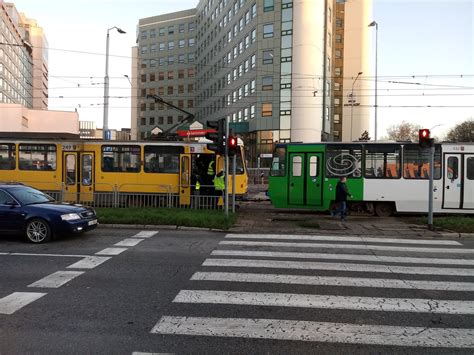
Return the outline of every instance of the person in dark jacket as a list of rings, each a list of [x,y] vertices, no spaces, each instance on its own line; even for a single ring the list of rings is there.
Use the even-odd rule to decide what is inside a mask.
[[[336,210],[332,211],[331,212],[331,216],[336,216],[339,212],[340,214],[341,221],[345,221],[346,210],[347,206],[347,196],[351,196],[346,185],[346,181],[347,181],[346,177],[340,177],[340,181],[337,183],[336,188],[336,203],[338,204],[338,208]]]

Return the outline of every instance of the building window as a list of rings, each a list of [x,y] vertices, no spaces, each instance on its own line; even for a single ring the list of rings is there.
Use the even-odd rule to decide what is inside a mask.
[[[263,25],[263,38],[272,38],[274,34],[274,27],[272,22],[271,24],[267,24]]]
[[[342,43],[343,38],[341,34],[336,34],[335,39],[336,43]]]
[[[184,39],[180,39],[178,42],[178,47],[180,48],[184,48],[185,44],[185,40]]]
[[[168,35],[170,35],[174,34],[174,26],[169,26],[168,29]]]
[[[170,95],[174,94],[173,93],[173,86],[168,86],[167,90],[167,94]]]
[[[262,77],[262,89],[263,91],[272,90],[273,88],[273,78],[272,76]]]
[[[174,56],[169,56],[168,59],[168,64],[173,64],[174,62]]]
[[[151,29],[150,32],[150,38],[156,38],[156,31],[155,29]]]
[[[267,117],[272,116],[272,103],[262,103],[262,117]]]
[[[183,94],[184,92],[184,85],[178,85],[178,92],[179,94]]]
[[[141,76],[141,82],[143,83],[147,81],[146,79],[146,75],[144,74],[142,75]]]
[[[273,62],[273,50],[264,50],[263,53],[263,64],[272,64]]]
[[[192,100],[187,100],[187,107],[189,108],[193,108],[194,106],[194,101]]]
[[[178,63],[185,63],[185,55],[183,54],[179,54],[178,59]]]
[[[150,74],[150,82],[156,81],[155,80],[155,74]]]
[[[195,75],[195,73],[194,68],[189,68],[188,71],[188,77],[194,77]]]
[[[165,48],[165,43],[159,43],[159,51],[163,51],[167,48]]]
[[[168,75],[167,73],[168,79],[174,79],[174,71],[168,71]]]
[[[189,38],[188,41],[188,45],[189,47],[193,47],[195,44],[195,38]]]
[[[194,91],[194,85],[192,84],[188,84],[188,93],[193,93]]]
[[[184,69],[179,69],[178,72],[178,78],[184,78]]]
[[[191,32],[195,30],[195,24],[194,22],[190,22],[188,25],[188,31],[189,31]]]
[[[169,41],[168,44],[168,50],[173,50],[174,48],[174,41]]]
[[[251,43],[253,44],[256,40],[256,29],[253,29],[251,33]]]
[[[141,49],[141,54],[146,54],[148,50],[148,47],[146,46],[142,46]]]
[[[193,53],[189,53],[188,56],[188,62],[194,62],[195,54]]]
[[[251,119],[255,118],[255,105],[251,105],[250,108],[250,117]]]
[[[343,20],[338,18],[337,20],[336,18],[336,27],[338,28],[342,28],[343,26]]]
[[[255,79],[251,81],[250,84],[250,94],[251,94],[255,93],[256,89],[256,83]]]
[[[184,33],[185,29],[185,27],[184,23],[180,24],[179,25],[179,33]]]
[[[164,76],[166,74],[163,72],[159,72],[158,75],[158,80],[164,80]]]
[[[253,4],[251,9],[252,17],[253,18],[255,18],[257,15],[257,8],[256,4]]]
[[[167,124],[172,124],[173,122],[173,117],[172,116],[168,116],[167,119]]]
[[[251,56],[251,67],[253,70],[256,66],[256,56],[255,54]]]
[[[264,0],[264,12],[273,11],[274,9],[274,0]]]
[[[164,28],[159,28],[159,36],[164,36],[165,34],[165,28],[163,27]]]
[[[153,53],[155,53],[157,48],[157,45],[155,44],[151,44],[150,48],[150,52]]]
[[[158,119],[158,124],[160,125],[164,124],[164,117],[163,116],[159,116]]]
[[[342,54],[341,50],[337,49],[336,51],[335,49],[335,58],[338,59],[342,58]]]

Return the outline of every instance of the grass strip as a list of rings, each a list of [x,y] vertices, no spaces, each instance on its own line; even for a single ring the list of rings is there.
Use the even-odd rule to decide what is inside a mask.
[[[433,219],[433,224],[435,228],[440,228],[457,232],[462,233],[474,233],[474,216],[435,216]],[[414,220],[415,223],[427,225],[427,217],[421,217]]]
[[[229,212],[229,217],[225,217],[224,211],[179,209],[157,208],[96,208],[99,223],[108,224],[131,224],[154,225],[172,225],[194,227],[222,229],[228,229],[236,222],[236,215]]]

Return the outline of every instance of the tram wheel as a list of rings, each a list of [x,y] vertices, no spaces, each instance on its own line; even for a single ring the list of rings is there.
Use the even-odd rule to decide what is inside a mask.
[[[391,216],[394,212],[395,210],[393,204],[391,203],[381,202],[383,203],[376,203],[375,206],[375,214],[379,217],[387,217]]]

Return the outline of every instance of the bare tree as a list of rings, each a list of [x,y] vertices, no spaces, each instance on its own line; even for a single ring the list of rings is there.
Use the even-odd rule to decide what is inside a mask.
[[[468,120],[461,123],[457,125],[449,131],[447,135],[447,139],[451,141],[466,142],[474,142],[474,121],[472,118]]]
[[[387,129],[388,139],[398,141],[406,141],[410,140],[414,142],[418,141],[418,136],[420,127],[419,125],[404,121],[403,120],[400,124],[391,126]]]

